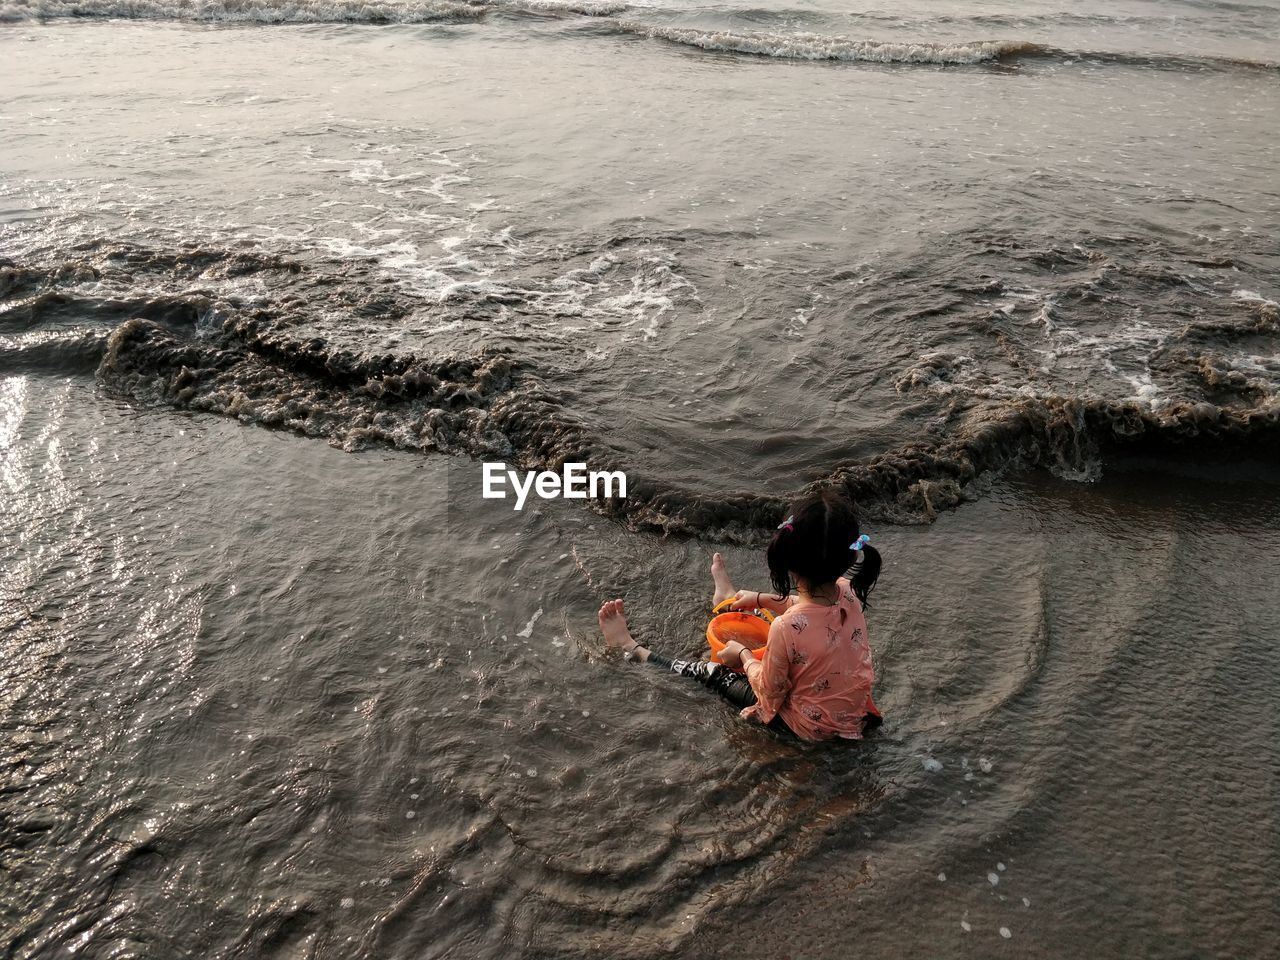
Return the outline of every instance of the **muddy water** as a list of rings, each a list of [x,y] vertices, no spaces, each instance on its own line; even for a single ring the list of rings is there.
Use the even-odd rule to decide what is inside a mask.
[[[1086,953],[1127,957],[1240,956],[1268,950],[1280,921],[1266,902],[1277,883],[1275,805],[1277,711],[1269,689],[1277,668],[1280,611],[1272,578],[1241,573],[1266,567],[1280,534],[1274,465],[1234,463],[1224,466],[1142,459],[1125,463],[1087,493],[1059,480],[1042,478],[1009,486],[990,500],[943,519],[928,531],[902,531],[895,577],[926,609],[884,603],[888,647],[885,680],[920,725],[877,746],[878,763],[902,750],[939,759],[942,768],[920,777],[904,755],[890,799],[872,815],[834,819],[813,859],[768,889],[760,915],[733,909],[705,930],[706,956],[732,956],[728,942],[750,941],[761,955],[840,956],[855,942],[859,949],[890,956],[1059,956]],[[1020,638],[1001,649],[1001,633]]]
[[[1005,927],[1027,956],[1085,943],[1107,956],[1225,954],[1269,943],[1274,919],[1263,907],[1276,878],[1267,842],[1277,764],[1273,691],[1279,606],[1265,569],[1280,540],[1277,489],[1270,467],[1134,463],[1090,489],[1045,476],[1011,484],[931,526],[876,531],[890,561],[873,611],[886,728],[862,751],[800,746],[740,723],[701,693],[606,657],[590,625],[593,603],[616,593],[630,598],[637,631],[665,650],[696,653],[705,616],[706,545],[633,536],[588,512],[558,505],[524,513],[450,510],[470,477],[442,461],[384,452],[354,454],[208,417],[142,412],[96,395],[91,383],[7,380],[5,697],[9,944],[22,955],[52,955],[79,941],[104,955],[249,954],[375,956],[646,955],[835,955],[853,938],[891,956],[990,954]],[[746,584],[764,574],[753,552],[727,548]]]
[[[1275,4],[1128,2],[1119,7],[958,3],[873,8],[585,3],[132,3],[0,3],[0,821],[4,951],[18,957],[833,956],[1264,956],[1275,941],[1276,601],[1277,247]],[[742,724],[700,692],[606,656],[591,624],[601,599],[625,595],[637,633],[669,653],[701,651],[711,550],[722,549],[742,587],[763,582],[758,545],[794,490],[832,481],[857,497],[887,564],[869,619],[887,725],[858,750],[799,745]],[[479,459],[552,469],[569,459],[628,471],[630,497],[597,510],[552,501],[519,512],[480,499]]]

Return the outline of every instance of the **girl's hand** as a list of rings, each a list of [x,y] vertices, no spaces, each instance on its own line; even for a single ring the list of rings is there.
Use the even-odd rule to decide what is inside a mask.
[[[739,642],[735,641],[731,641],[720,651],[719,659],[725,666],[731,669],[742,669],[743,657],[747,653],[747,648]]]
[[[735,611],[746,611],[757,609],[761,602],[759,591],[743,590],[738,590],[728,609]]]

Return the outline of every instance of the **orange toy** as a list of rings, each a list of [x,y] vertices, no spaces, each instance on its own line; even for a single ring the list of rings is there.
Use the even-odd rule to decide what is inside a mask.
[[[775,617],[769,610],[760,610],[752,613],[741,611],[722,612],[734,601],[732,597],[718,604],[712,612],[717,615],[708,624],[706,635],[712,654],[710,660],[720,664],[719,654],[729,642],[736,641],[749,648],[758,661],[763,657],[768,638],[770,624]]]

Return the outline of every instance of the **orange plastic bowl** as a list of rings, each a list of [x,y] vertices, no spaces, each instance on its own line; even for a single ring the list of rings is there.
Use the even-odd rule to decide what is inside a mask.
[[[719,614],[711,620],[705,633],[711,650],[711,661],[720,663],[719,654],[729,642],[736,641],[749,648],[756,659],[761,659],[764,654],[770,627],[767,621],[752,613],[738,611]]]

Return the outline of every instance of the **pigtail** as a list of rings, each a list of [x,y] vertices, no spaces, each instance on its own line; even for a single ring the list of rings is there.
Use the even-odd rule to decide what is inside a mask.
[[[820,488],[801,498],[791,506],[789,514],[778,526],[767,549],[767,560],[771,583],[778,598],[784,599],[797,581],[803,581],[811,588],[833,584],[843,573],[849,577],[853,590],[864,608],[868,605],[868,595],[876,584],[881,568],[881,557],[877,550],[869,545],[869,536],[860,535],[856,510],[846,494],[832,488]]]
[[[789,554],[783,541],[786,536],[793,531],[789,522],[784,522],[776,532],[767,550],[766,558],[770,576],[770,580],[776,599],[780,601],[784,600],[789,596],[793,586],[793,582],[790,573]]]
[[[869,606],[868,597],[870,593],[875,586],[881,570],[882,562],[879,552],[873,547],[868,544],[864,544],[859,551],[859,558],[856,564],[850,569],[850,581],[855,594],[864,609]]]

